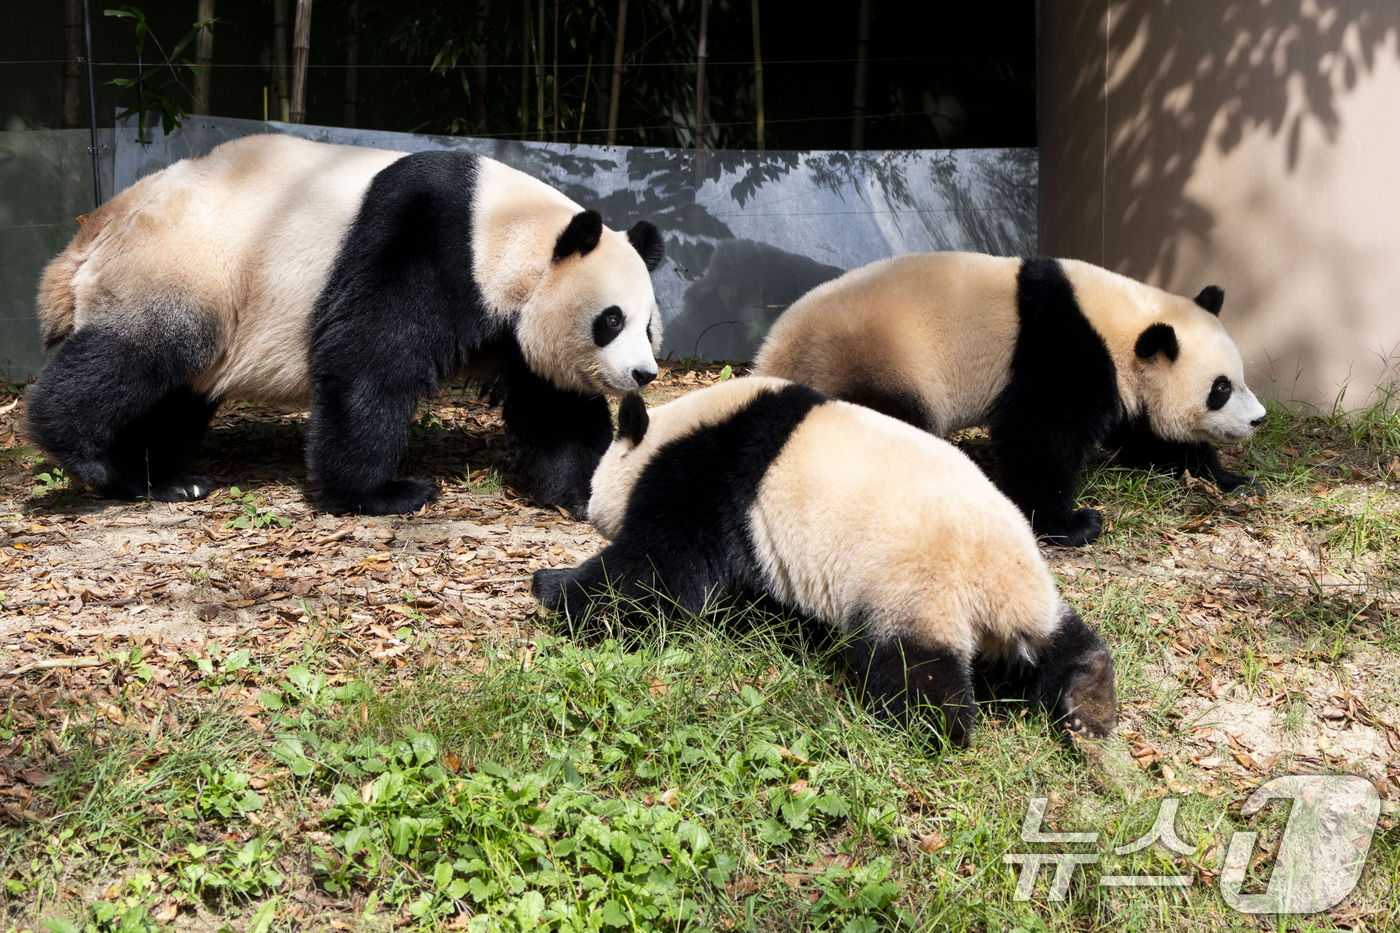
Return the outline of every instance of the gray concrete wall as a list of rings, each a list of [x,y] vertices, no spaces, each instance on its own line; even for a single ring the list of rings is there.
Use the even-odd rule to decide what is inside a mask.
[[[1389,0],[1042,0],[1039,245],[1043,253],[1084,259],[1186,295],[1214,283],[1227,290],[1223,319],[1241,348],[1252,385],[1266,394],[1329,408],[1345,389],[1343,408],[1357,408],[1376,398],[1377,387],[1400,381],[1400,2]]]

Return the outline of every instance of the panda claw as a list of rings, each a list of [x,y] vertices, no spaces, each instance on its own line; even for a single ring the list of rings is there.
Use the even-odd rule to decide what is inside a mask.
[[[1255,477],[1241,477],[1241,482],[1233,489],[1229,491],[1230,495],[1236,498],[1263,498],[1267,495],[1265,488]]]
[[[211,482],[204,476],[187,476],[150,489],[149,498],[154,501],[171,502],[195,501],[206,497],[213,488]]]

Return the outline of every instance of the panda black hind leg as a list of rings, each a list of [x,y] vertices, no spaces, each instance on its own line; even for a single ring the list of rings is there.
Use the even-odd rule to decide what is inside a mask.
[[[170,392],[145,413],[118,431],[110,448],[115,477],[108,487],[127,498],[149,498],[155,501],[179,502],[201,499],[211,491],[213,484],[207,477],[192,473],[193,456],[204,437],[218,402],[183,386]]]
[[[217,403],[191,390],[187,383],[210,364],[218,350],[219,326],[209,315],[171,303],[133,312],[112,312],[69,336],[26,394],[27,430],[32,440],[60,463],[72,475],[114,498],[186,501],[206,496],[212,486],[206,478],[190,474],[190,464]]]
[[[1057,628],[1037,645],[1024,644],[1009,657],[980,658],[977,667],[978,678],[992,700],[1022,699],[1047,713],[1058,729],[1088,738],[1104,738],[1112,731],[1117,719],[1116,695],[1113,662],[1107,646],[1072,608],[1061,608]]]
[[[921,644],[913,639],[894,637],[873,638],[856,630],[846,648],[847,661],[861,681],[868,704],[875,715],[903,728],[908,728],[920,719],[931,723],[939,734],[956,746],[967,747],[977,719],[972,677],[971,660],[955,649]]]

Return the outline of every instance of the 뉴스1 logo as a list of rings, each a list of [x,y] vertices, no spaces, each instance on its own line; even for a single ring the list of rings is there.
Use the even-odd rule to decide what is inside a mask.
[[[1246,914],[1302,914],[1330,909],[1348,895],[1359,879],[1381,810],[1378,790],[1366,779],[1349,775],[1294,775],[1277,778],[1257,788],[1244,804],[1241,815],[1252,816],[1272,799],[1290,799],[1293,803],[1266,891],[1257,895],[1241,893],[1258,834],[1246,831],[1235,832],[1230,839],[1220,877],[1220,892],[1228,905]],[[1097,864],[1099,853],[1070,851],[1054,853],[1009,853],[1003,856],[1004,863],[1021,867],[1013,899],[1023,901],[1030,899],[1042,867],[1053,866],[1049,895],[1051,900],[1064,901],[1077,866]],[[1164,798],[1152,827],[1141,839],[1113,848],[1116,855],[1132,854],[1156,843],[1177,854],[1193,854],[1196,847],[1180,839],[1174,828],[1179,799]],[[1031,798],[1021,832],[1022,842],[1062,845],[1096,844],[1099,832],[1043,832],[1041,828],[1048,798]],[[1194,874],[1175,875],[1099,875],[1098,887],[1186,887],[1195,881]]]

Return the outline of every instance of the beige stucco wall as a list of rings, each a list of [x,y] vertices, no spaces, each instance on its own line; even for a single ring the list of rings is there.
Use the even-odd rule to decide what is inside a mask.
[[[1343,407],[1358,408],[1381,385],[1400,380],[1400,0],[1042,0],[1039,249],[1046,254],[1082,258],[1185,295],[1215,283],[1227,290],[1223,319],[1242,350],[1252,386],[1268,395],[1330,407],[1350,380]]]

